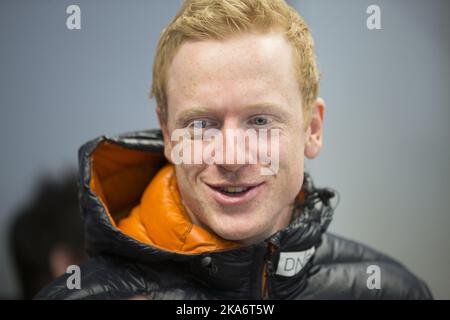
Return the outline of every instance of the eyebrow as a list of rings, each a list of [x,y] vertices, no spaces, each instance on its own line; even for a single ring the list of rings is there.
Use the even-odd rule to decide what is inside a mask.
[[[191,108],[181,112],[176,121],[176,126],[181,126],[185,124],[186,120],[203,116],[205,116],[209,115],[215,111],[216,110],[204,107],[194,107],[192,108]]]
[[[250,112],[266,112],[279,115],[277,116],[283,118],[289,118],[291,115],[287,112],[283,106],[275,103],[265,102],[263,103],[258,103],[246,105],[242,107],[245,111]],[[200,107],[193,107],[181,112],[176,121],[176,126],[183,126],[187,120],[196,118],[204,116],[209,116],[212,114],[217,113],[217,110],[212,108],[204,107],[198,106]]]
[[[283,116],[287,116],[289,114],[283,109],[285,109],[283,106],[275,103],[264,102],[266,103],[260,103],[252,104],[244,106],[245,110],[256,111],[270,112],[277,113],[282,113]]]

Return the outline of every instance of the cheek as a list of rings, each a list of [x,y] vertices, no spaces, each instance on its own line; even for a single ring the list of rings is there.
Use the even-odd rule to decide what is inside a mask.
[[[280,179],[285,184],[284,188],[288,185],[295,190],[300,190],[303,178],[304,168],[304,148],[303,135],[300,134],[296,135],[286,136],[282,139],[280,139]]]
[[[194,183],[193,178],[194,177],[195,177],[192,172],[192,168],[189,168],[189,166],[181,165],[177,165],[175,166],[176,170],[176,176],[179,192],[180,190],[181,195],[184,200],[188,200],[192,192],[192,187]]]
[[[176,170],[176,174],[177,180],[179,187],[188,188],[188,189],[192,187],[192,186],[195,182],[196,173],[198,170],[198,166],[194,165],[188,165],[180,164],[182,165],[177,165],[175,166]],[[182,186],[179,185],[182,184]]]
[[[203,193],[202,194],[201,184],[198,178],[203,169],[201,165],[175,165],[176,171],[176,176],[177,180],[178,188],[183,199],[185,201],[191,206],[195,206],[201,202]]]
[[[303,167],[304,157],[304,135],[298,132],[292,132],[292,134],[280,136],[279,151],[280,159],[280,163],[284,164],[288,168]]]

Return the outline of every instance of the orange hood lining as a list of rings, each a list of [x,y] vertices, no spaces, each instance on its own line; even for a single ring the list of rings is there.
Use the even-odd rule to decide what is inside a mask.
[[[118,222],[122,217],[127,215],[134,206],[139,203],[143,191],[156,173],[162,166],[165,160],[162,154],[154,152],[130,149],[109,141],[101,141],[91,155],[91,177],[89,184],[92,191],[97,195],[105,210],[112,225],[116,228]]]
[[[239,247],[238,243],[225,240],[192,223],[182,204],[176,180],[175,171],[173,165],[167,165],[160,169],[165,163],[162,153],[130,149],[109,141],[101,141],[91,156],[91,173],[90,188],[96,194],[104,208],[112,226],[138,241],[168,251],[186,254],[196,254]]]
[[[196,254],[206,252],[216,251],[238,247],[238,243],[229,241],[222,239],[199,226],[192,223],[186,212],[185,208],[182,204],[176,180],[174,165],[165,165],[152,180],[150,184],[145,191],[140,204],[134,208],[129,216],[121,220],[118,227],[121,231],[144,243],[171,251],[186,254]]]
[[[240,246],[235,242],[225,240],[192,223],[183,206],[176,181],[175,169],[173,165],[168,165],[162,152],[131,149],[110,141],[101,141],[91,155],[91,178],[89,184],[91,189],[99,199],[104,208],[112,226],[138,241],[163,250],[186,254],[197,254],[234,248]],[[304,201],[304,194],[303,189],[296,198],[300,201]]]

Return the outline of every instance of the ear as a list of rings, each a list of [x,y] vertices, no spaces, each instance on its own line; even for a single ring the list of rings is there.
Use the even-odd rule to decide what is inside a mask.
[[[304,154],[307,158],[312,159],[316,157],[319,153],[321,149],[322,145],[323,127],[323,121],[324,117],[325,103],[323,99],[318,98],[314,103],[312,110],[312,117],[309,125],[307,129]]]
[[[156,110],[157,115],[160,127],[162,132],[164,143],[164,154],[167,160],[172,163],[171,158],[172,145],[168,128],[167,124],[168,120],[163,117],[161,111],[159,107],[157,107]]]

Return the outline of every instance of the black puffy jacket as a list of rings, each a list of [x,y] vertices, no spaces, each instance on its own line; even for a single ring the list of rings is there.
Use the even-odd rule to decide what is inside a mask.
[[[156,130],[137,132],[110,138],[101,137],[82,146],[79,153],[80,173],[80,199],[85,225],[88,252],[91,258],[87,263],[81,266],[81,289],[68,289],[67,284],[68,274],[62,276],[51,283],[37,295],[36,299],[127,299],[138,295],[153,299],[391,299],[431,299],[431,294],[426,285],[398,262],[383,254],[363,245],[326,232],[333,211],[329,203],[330,194],[326,189],[315,189],[307,174],[302,188],[303,196],[296,206],[296,210],[300,212],[287,228],[280,231],[262,243],[249,246],[187,254],[169,250],[140,241],[121,231],[117,222],[130,214],[130,210],[138,204],[145,189],[158,170],[164,166],[163,145],[160,132]]]

